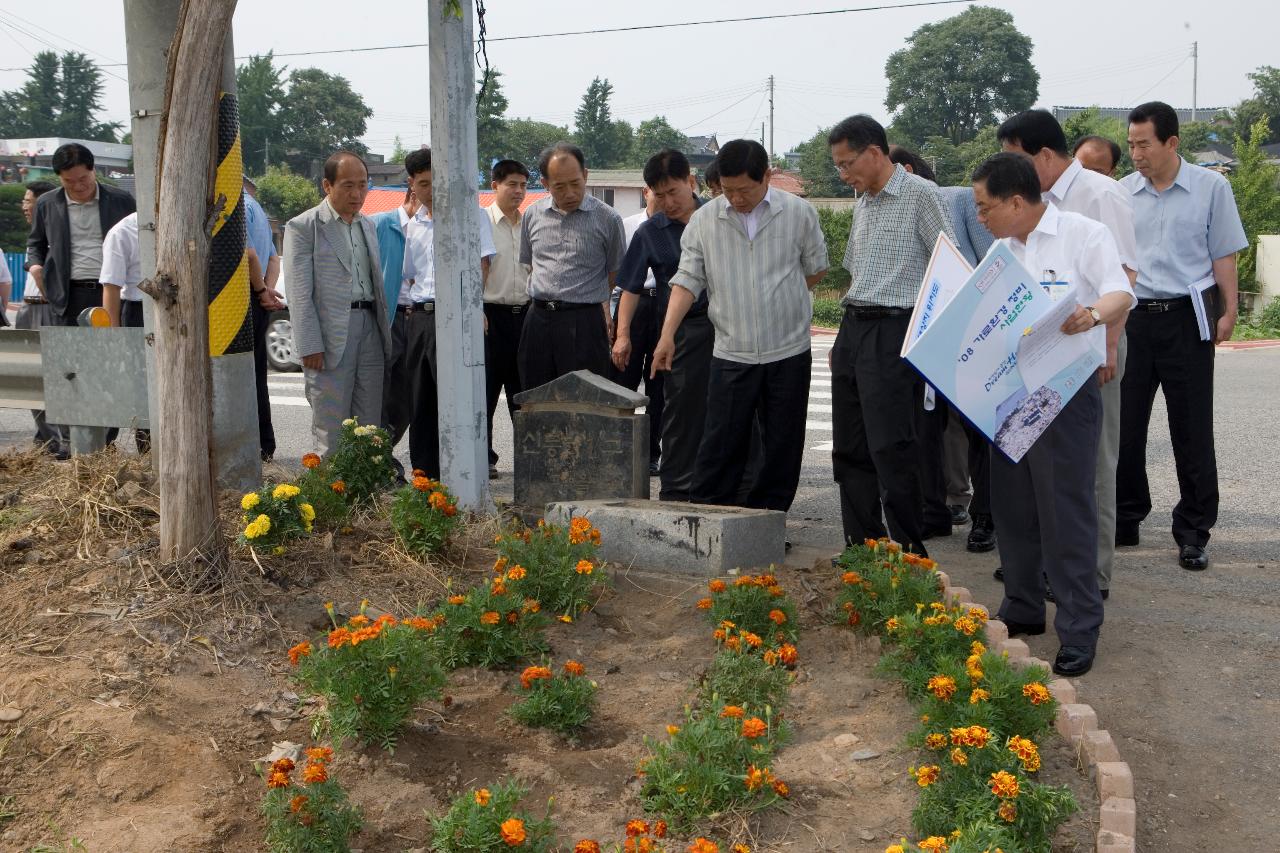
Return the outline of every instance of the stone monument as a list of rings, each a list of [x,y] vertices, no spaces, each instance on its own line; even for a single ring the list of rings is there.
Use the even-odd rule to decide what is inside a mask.
[[[541,386],[518,393],[513,400],[521,407],[515,414],[514,504],[540,513],[551,502],[617,498],[649,498],[650,480],[648,469],[648,417],[634,411],[648,402],[647,397],[587,371],[574,371]]]

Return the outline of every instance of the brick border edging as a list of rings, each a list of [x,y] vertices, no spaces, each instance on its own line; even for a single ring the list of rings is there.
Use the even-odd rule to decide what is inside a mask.
[[[1067,679],[1057,677],[1046,685],[1059,704],[1055,727],[1078,751],[1082,751],[1094,773],[1100,802],[1099,825],[1095,853],[1136,853],[1136,803],[1133,774],[1127,762],[1123,762],[1110,732],[1098,728],[1098,716],[1090,705],[1078,703],[1075,685]],[[989,648],[1006,654],[1011,663],[1022,666],[1040,666],[1052,673],[1049,662],[1031,656],[1028,645],[1022,640],[1009,638],[1006,625],[998,619],[989,619],[986,628]],[[979,609],[989,614],[985,606],[972,602],[972,593],[964,587],[952,587],[948,573],[938,571],[946,602],[958,597],[961,607]]]

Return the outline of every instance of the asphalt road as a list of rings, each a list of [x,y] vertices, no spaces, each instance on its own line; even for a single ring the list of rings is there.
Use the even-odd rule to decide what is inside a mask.
[[[1149,444],[1149,468],[1155,511],[1142,528],[1142,545],[1120,550],[1095,671],[1079,681],[1081,700],[1097,708],[1102,726],[1111,730],[1136,779],[1140,850],[1185,853],[1222,849],[1269,851],[1280,834],[1280,748],[1280,548],[1280,347],[1218,350],[1215,406],[1221,509],[1209,552],[1214,563],[1205,574],[1181,571],[1167,527],[1177,488],[1162,399],[1157,397]],[[788,526],[798,553],[810,557],[835,553],[840,538],[838,506],[830,469],[831,405],[826,353],[835,338],[817,334],[802,478]],[[276,373],[270,379],[279,463],[296,468],[309,443],[309,414],[299,374]],[[966,553],[962,528],[954,537],[930,540],[929,549],[956,581],[993,609],[999,604],[1000,587],[991,577],[997,555]],[[500,476],[491,483],[495,498],[511,499],[511,425],[503,409],[495,421]],[[26,445],[33,431],[26,411],[0,410],[0,446]],[[1058,646],[1052,636],[1031,638],[1032,653],[1051,660]],[[404,442],[398,455],[407,462]]]

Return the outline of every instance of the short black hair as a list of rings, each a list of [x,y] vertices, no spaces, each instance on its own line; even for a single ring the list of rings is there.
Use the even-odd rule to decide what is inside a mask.
[[[431,152],[429,148],[423,147],[408,153],[404,160],[404,166],[408,175],[411,180],[418,174],[432,169],[431,156]]]
[[[25,185],[25,189],[31,192],[36,199],[45,193],[56,189],[56,185],[48,181],[39,180],[30,182]]]
[[[1014,196],[1020,196],[1032,204],[1041,202],[1040,181],[1034,165],[1028,158],[1015,152],[1001,152],[990,157],[978,166],[972,176],[972,183],[984,183],[988,194],[1003,201]]]
[[[1136,106],[1128,115],[1128,124],[1138,124],[1149,122],[1153,124],[1157,138],[1161,142],[1167,142],[1169,138],[1179,135],[1179,120],[1176,111],[1165,102],[1153,101]]]
[[[717,161],[713,159],[704,169],[703,176],[708,186],[720,187],[720,171]]]
[[[512,159],[503,159],[494,164],[491,174],[491,180],[495,183],[499,183],[503,181],[508,177],[514,174],[522,175],[527,180],[530,176],[529,170],[519,161]]]
[[[857,114],[841,121],[831,129],[828,135],[828,145],[832,146],[842,141],[851,149],[859,152],[871,146],[878,147],[884,154],[889,155],[889,147],[885,128],[867,114]]]
[[[1068,156],[1068,146],[1063,128],[1049,111],[1041,109],[1034,109],[1020,112],[1006,119],[997,130],[997,140],[1001,143],[1017,145],[1027,154],[1033,156],[1046,148],[1063,156]]]
[[[643,177],[647,186],[652,189],[656,189],[659,184],[668,179],[680,181],[686,181],[691,173],[691,167],[688,159],[685,154],[675,149],[668,148],[660,151],[648,159],[643,170]]]
[[[82,165],[93,171],[95,162],[94,155],[87,147],[79,143],[67,143],[57,148],[53,153],[51,159],[51,164],[55,173],[59,174],[68,169]]]
[[[761,144],[753,140],[735,139],[723,145],[720,149],[716,159],[721,177],[737,177],[745,174],[751,181],[760,182],[766,179],[769,167],[769,160],[767,152]]]
[[[889,158],[891,162],[906,166],[910,164],[912,173],[922,178],[936,183],[936,175],[929,163],[916,153],[900,145],[890,145]]]
[[[349,150],[341,149],[332,154],[325,162],[323,166],[323,178],[331,184],[337,181],[337,175],[340,164],[343,159],[348,157],[353,158],[359,162],[366,172],[366,178],[368,175],[368,167],[361,156]]]
[[[538,164],[538,170],[545,180],[548,174],[549,166],[552,159],[558,156],[568,155],[576,159],[584,173],[586,169],[585,156],[581,148],[571,142],[561,141],[545,148],[540,154]]]
[[[1099,135],[1087,135],[1078,140],[1072,149],[1073,158],[1085,144],[1092,143],[1097,143],[1103,145],[1108,148],[1112,158],[1112,167],[1115,168],[1119,163],[1122,156],[1122,150],[1119,144],[1113,140]]]

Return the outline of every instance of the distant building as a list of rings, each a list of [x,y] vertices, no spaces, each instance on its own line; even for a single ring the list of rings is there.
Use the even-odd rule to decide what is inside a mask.
[[[362,215],[368,216],[395,209],[404,202],[406,188],[403,184],[395,187],[376,187],[369,190],[361,210]],[[521,211],[525,210],[533,203],[547,196],[547,191],[530,191],[521,204]],[[481,208],[486,208],[495,203],[495,193],[491,191],[479,191],[478,196],[478,203]]]
[[[1063,122],[1072,117],[1088,110],[1094,110],[1101,117],[1115,118],[1125,123],[1133,107],[1065,106],[1054,106],[1050,109],[1059,122]],[[1227,112],[1228,108],[1222,107],[1198,107],[1195,111],[1197,121],[1212,122],[1219,114]],[[1174,107],[1180,123],[1187,123],[1192,121],[1192,108],[1178,108]]]
[[[64,144],[77,143],[84,145],[93,153],[95,161],[95,171],[104,176],[128,171],[132,156],[132,146],[127,144],[56,137],[0,139],[0,168],[13,173],[12,181],[27,181],[52,175],[51,159],[53,152]]]
[[[594,197],[613,207],[625,218],[644,209],[643,190],[645,186],[642,170],[617,170],[589,169],[586,184],[588,192]]]
[[[692,166],[700,171],[710,164],[718,153],[720,147],[715,133],[707,136],[698,136],[688,137],[684,151]]]

